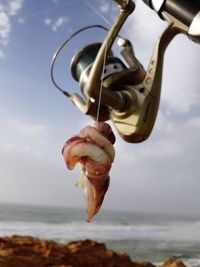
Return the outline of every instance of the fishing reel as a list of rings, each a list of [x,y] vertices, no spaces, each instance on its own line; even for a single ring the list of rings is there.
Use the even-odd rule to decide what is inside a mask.
[[[145,71],[143,67],[135,55],[133,47],[130,41],[119,36],[119,31],[128,17],[135,10],[135,5],[133,1],[129,0],[115,0],[119,6],[120,11],[118,16],[109,31],[103,43],[96,43],[88,45],[75,54],[71,61],[71,72],[74,79],[79,83],[83,97],[76,93],[72,94],[62,90],[57,84],[53,76],[53,69],[54,63],[60,51],[79,31],[70,37],[57,51],[54,56],[52,63],[51,74],[53,82],[57,88],[63,92],[73,103],[77,107],[85,114],[92,116],[93,119],[101,121],[112,120],[119,134],[125,141],[133,143],[142,142],[148,138],[153,128],[159,107],[162,78],[163,61],[166,48],[176,34],[181,33],[187,34],[191,39],[199,43],[200,41],[200,5],[199,1],[173,0],[160,1],[156,0],[144,0],[144,2],[157,11],[159,15],[168,22],[168,26],[157,41],[152,54],[147,70]],[[121,48],[121,52],[124,62],[113,54],[112,49],[112,45],[117,38],[118,44]]]
[[[200,43],[200,1],[192,0],[143,0],[148,6],[156,11],[161,18],[169,22],[170,23],[174,23],[178,29],[180,31],[188,35],[189,38],[198,43]]]

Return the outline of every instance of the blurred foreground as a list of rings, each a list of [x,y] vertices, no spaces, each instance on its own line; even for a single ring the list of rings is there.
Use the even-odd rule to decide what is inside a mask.
[[[155,265],[147,262],[139,263],[131,261],[130,257],[126,254],[119,253],[107,250],[105,244],[89,240],[76,241],[68,243],[57,243],[50,240],[46,240],[25,236],[14,236],[10,237],[4,237],[0,238],[0,267],[37,267],[41,266],[62,267],[154,267]],[[159,265],[161,267],[186,267],[181,261],[172,259],[163,264]]]

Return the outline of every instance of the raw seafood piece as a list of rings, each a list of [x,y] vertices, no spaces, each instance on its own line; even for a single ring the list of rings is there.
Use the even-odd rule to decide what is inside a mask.
[[[94,126],[87,126],[80,131],[79,135],[74,136],[67,141],[64,146],[62,151],[65,162],[68,169],[71,170],[79,163],[81,172],[81,176],[76,185],[83,188],[84,193],[87,205],[87,221],[90,222],[93,217],[99,210],[101,206],[106,192],[109,186],[110,181],[109,174],[110,169],[115,156],[115,151],[113,145],[115,142],[115,136],[111,128],[108,123],[102,122],[96,122]]]

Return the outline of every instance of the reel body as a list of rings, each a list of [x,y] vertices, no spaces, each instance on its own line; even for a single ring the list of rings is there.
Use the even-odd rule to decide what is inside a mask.
[[[168,45],[175,36],[180,33],[187,34],[195,41],[200,42],[199,28],[193,25],[200,25],[199,12],[195,12],[200,6],[196,4],[186,15],[190,13],[190,24],[187,19],[184,20],[182,11],[178,12],[179,7],[175,6],[175,2],[181,4],[183,0],[168,0],[164,1],[152,0],[144,0],[144,2],[157,11],[160,16],[168,22],[168,26],[157,41],[152,54],[147,70],[145,71],[143,67],[135,55],[133,47],[130,41],[119,36],[118,33],[129,15],[134,11],[135,5],[131,0],[115,0],[120,8],[120,13],[109,31],[103,43],[89,44],[78,52],[71,61],[71,72],[73,77],[79,84],[83,96],[76,93],[72,94],[62,91],[82,113],[89,115],[95,120],[103,121],[111,119],[119,134],[125,141],[133,143],[142,142],[148,138],[153,128],[159,107],[162,78],[163,63],[165,51]],[[118,39],[118,44],[121,48],[121,52],[124,62],[119,58],[114,55],[111,49],[115,39]],[[61,48],[74,36],[81,31],[78,31],[67,40]],[[54,56],[53,64],[58,54],[59,49]],[[53,78],[52,80],[60,91]],[[193,28],[193,34],[190,33]]]

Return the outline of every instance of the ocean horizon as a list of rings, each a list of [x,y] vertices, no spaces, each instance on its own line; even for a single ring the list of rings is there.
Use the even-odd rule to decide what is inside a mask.
[[[51,207],[0,203],[0,236],[24,235],[53,240],[59,242],[68,242],[76,240],[92,239],[98,242],[104,242],[108,248],[119,252],[126,253],[135,261],[147,261],[158,264],[172,258],[176,258],[182,260],[187,267],[200,267],[200,216],[190,215],[161,214],[138,212],[106,210],[102,210],[94,219],[92,223],[85,222],[85,210],[76,208],[62,207]]]

